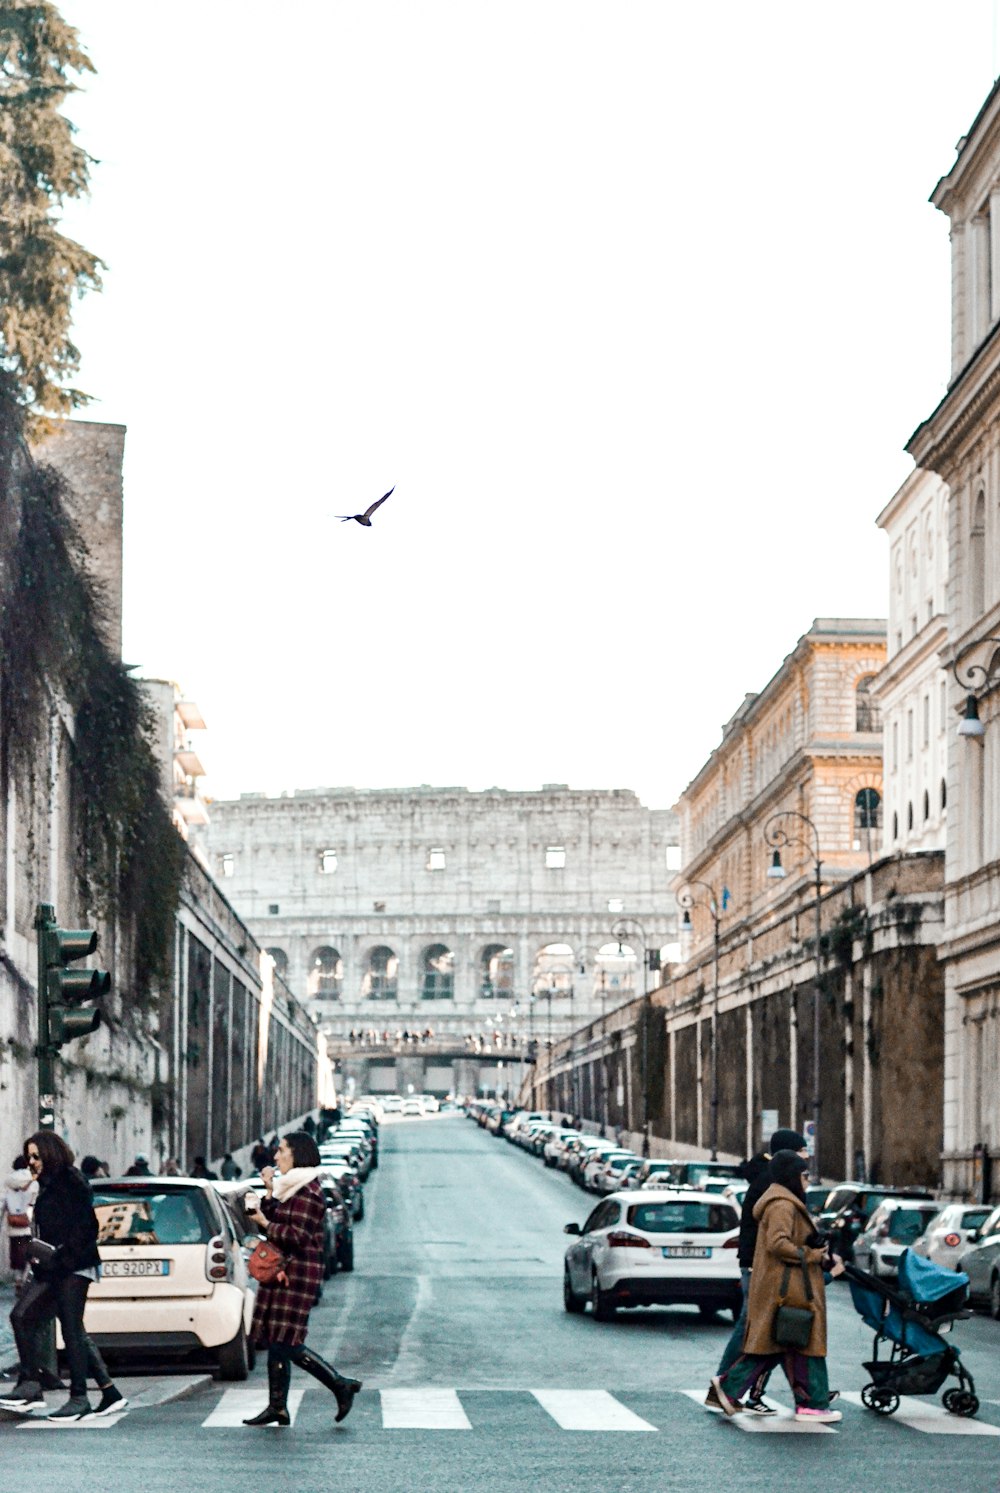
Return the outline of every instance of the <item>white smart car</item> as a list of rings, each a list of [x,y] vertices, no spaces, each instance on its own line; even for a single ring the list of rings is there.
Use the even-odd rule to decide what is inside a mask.
[[[617,1308],[691,1303],[710,1319],[718,1310],[729,1309],[735,1322],[741,1307],[740,1271],[738,1262],[739,1214],[733,1203],[714,1195],[695,1191],[654,1190],[648,1189],[614,1193],[597,1205],[583,1225],[567,1224],[564,1232],[576,1236],[566,1251],[564,1266],[564,1306],[569,1313],[581,1313],[589,1300],[596,1321],[610,1321]]]
[[[84,1320],[86,1330],[101,1349],[112,1355],[175,1360],[191,1357],[216,1363],[222,1379],[245,1379],[254,1360],[249,1338],[254,1296],[234,1218],[210,1181],[188,1178],[134,1177],[93,1183],[93,1202],[98,1221],[102,1278],[89,1289]]]

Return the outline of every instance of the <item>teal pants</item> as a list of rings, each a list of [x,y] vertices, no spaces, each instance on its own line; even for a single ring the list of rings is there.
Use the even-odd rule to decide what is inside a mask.
[[[720,1377],[722,1388],[731,1400],[740,1401],[749,1392],[752,1399],[762,1394],[768,1377],[774,1368],[781,1366],[791,1388],[796,1406],[824,1410],[829,1406],[829,1385],[825,1358],[809,1356],[790,1349],[780,1353],[764,1355],[742,1353]]]

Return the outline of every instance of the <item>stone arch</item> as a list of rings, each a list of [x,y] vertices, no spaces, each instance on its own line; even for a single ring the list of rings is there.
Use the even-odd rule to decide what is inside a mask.
[[[598,947],[595,968],[594,996],[604,1002],[622,1003],[632,998],[636,988],[637,952],[630,944],[614,941]]]
[[[320,946],[312,951],[309,960],[307,980],[307,996],[335,1000],[339,999],[342,992],[343,966],[340,951],[331,946]]]
[[[265,952],[270,955],[274,961],[275,967],[275,973],[287,982],[289,966],[289,961],[288,956],[285,950],[276,946],[266,948]]]
[[[444,944],[436,943],[424,948],[421,955],[421,998],[426,999],[451,999],[454,995],[454,952]]]
[[[551,990],[554,996],[572,996],[575,956],[572,945],[563,941],[552,941],[540,947],[535,954],[533,986],[540,989]]]
[[[395,1000],[398,996],[398,957],[390,947],[383,945],[373,947],[368,953],[365,972],[362,981],[362,998],[379,999]]]
[[[504,998],[512,998],[514,993],[514,951],[509,945],[490,943],[483,948],[479,957],[480,973],[479,994],[483,999]]]

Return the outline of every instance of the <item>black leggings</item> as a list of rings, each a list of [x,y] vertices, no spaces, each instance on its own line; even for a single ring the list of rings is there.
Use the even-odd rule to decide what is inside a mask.
[[[111,1381],[103,1360],[84,1329],[83,1317],[90,1280],[78,1275],[68,1275],[51,1281],[33,1280],[24,1287],[10,1315],[22,1373],[30,1379],[37,1379],[45,1357],[41,1334],[48,1323],[57,1318],[61,1325],[70,1374],[70,1392],[72,1397],[86,1397],[88,1370],[100,1388],[106,1387]]]

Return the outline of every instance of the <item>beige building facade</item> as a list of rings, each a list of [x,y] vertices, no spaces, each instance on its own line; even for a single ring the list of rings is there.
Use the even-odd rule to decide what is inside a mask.
[[[948,485],[950,493],[947,635],[940,655],[947,683],[949,714],[954,727],[948,734],[945,933],[940,952],[945,971],[944,1163],[946,1187],[995,1197],[1000,1187],[1000,1168],[990,1161],[1000,1149],[1000,88],[997,84],[958,146],[955,163],[934,189],[931,201],[949,218],[951,235],[952,370],[949,388],[938,406],[913,434],[907,448],[918,466]]]
[[[935,474],[918,469],[911,473],[876,520],[889,542],[889,610],[886,665],[872,689],[881,711],[885,747],[882,846],[888,852],[944,849],[947,812],[947,749],[950,714],[947,679],[939,657],[947,639],[948,521],[948,487]]]

